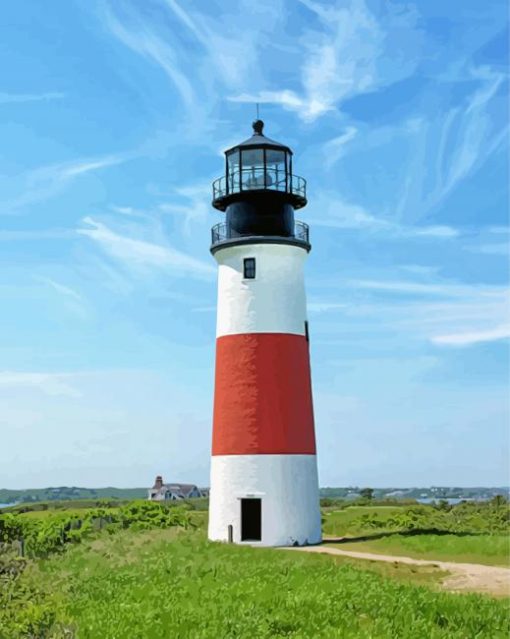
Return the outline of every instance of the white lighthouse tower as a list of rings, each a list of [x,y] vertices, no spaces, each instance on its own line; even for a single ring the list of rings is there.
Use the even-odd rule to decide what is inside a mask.
[[[213,183],[213,206],[226,214],[226,221],[213,227],[211,251],[219,265],[215,389],[210,494],[209,539],[269,546],[316,544],[321,541],[319,497],[309,355],[308,332],[303,267],[310,248],[308,226],[294,220],[294,210],[306,206],[306,181],[292,173],[292,150],[263,136],[263,121],[253,123],[254,136],[226,152],[226,175]]]

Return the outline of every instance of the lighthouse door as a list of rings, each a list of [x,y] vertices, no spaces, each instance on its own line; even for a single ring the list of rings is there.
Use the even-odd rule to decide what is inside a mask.
[[[243,498],[241,501],[241,541],[261,541],[261,498]]]

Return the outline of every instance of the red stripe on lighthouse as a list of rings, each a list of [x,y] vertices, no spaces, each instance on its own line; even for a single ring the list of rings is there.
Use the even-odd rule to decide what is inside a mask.
[[[308,346],[305,336],[276,333],[228,334],[217,339],[213,436],[212,455],[273,454],[316,454]]]

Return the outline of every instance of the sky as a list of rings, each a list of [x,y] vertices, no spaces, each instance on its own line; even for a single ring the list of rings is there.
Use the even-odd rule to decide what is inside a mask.
[[[223,218],[211,205],[211,182],[223,173],[223,150],[249,137],[258,102],[267,135],[294,149],[294,172],[307,178],[309,204],[296,215],[310,225],[312,248],[306,268],[319,473],[321,486],[507,485],[509,480],[508,106],[508,13],[504,0],[444,2],[336,0],[114,0],[27,0],[3,3],[0,31],[0,420],[0,487],[87,486],[150,486],[158,473],[168,480],[208,485],[215,350],[216,263],[209,252],[210,227]]]

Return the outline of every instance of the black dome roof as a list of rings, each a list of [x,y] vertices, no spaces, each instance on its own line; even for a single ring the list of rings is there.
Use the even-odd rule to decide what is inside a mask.
[[[228,149],[225,153],[229,154],[233,151],[239,148],[248,148],[252,147],[265,148],[270,148],[287,152],[292,154],[292,150],[287,146],[264,136],[263,132],[264,122],[261,120],[257,120],[252,124],[254,131],[252,136],[246,140]]]

